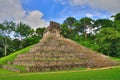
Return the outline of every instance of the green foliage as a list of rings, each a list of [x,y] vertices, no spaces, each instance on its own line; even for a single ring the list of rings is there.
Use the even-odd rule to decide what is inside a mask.
[[[119,38],[120,40],[120,32],[115,29],[116,28],[112,28],[108,27],[110,28],[103,28],[101,29],[99,34],[97,36],[98,43],[100,47],[99,50],[101,52],[109,56],[120,56],[118,55],[120,48],[118,47],[120,47],[119,43],[120,44]]]
[[[69,36],[70,31],[66,24],[62,24],[61,27],[62,32],[61,32],[63,36],[68,38]]]
[[[26,47],[37,43],[40,41],[40,37],[38,36],[34,36],[36,35],[29,37],[25,39],[24,40],[24,45],[22,46]]]
[[[28,46],[30,47],[27,47],[21,50],[14,53],[12,53],[9,55],[5,57],[0,58],[0,64],[3,64],[7,62],[7,61],[11,61],[15,59],[18,54],[20,54],[28,52],[32,46]]]
[[[113,57],[109,57],[113,60],[116,61],[120,61],[120,58]]]
[[[0,24],[0,57],[6,56],[17,51],[26,47],[34,44],[39,42],[42,36],[39,36],[41,35],[42,35],[45,28],[38,28],[36,33],[29,25],[22,23],[21,22],[17,24],[13,22],[5,21],[4,22]],[[39,35],[38,34],[39,32]]]
[[[19,23],[16,28],[16,32],[17,32],[19,37],[20,35],[22,40],[24,37],[26,37],[24,38],[31,36],[29,35],[33,33],[33,31],[30,26],[22,23]]]
[[[37,28],[36,31],[36,35],[40,37],[41,38],[42,38],[44,30],[46,29],[44,28]]]
[[[10,36],[14,31],[15,23],[11,22],[4,21],[4,22],[0,24],[0,40],[2,41],[0,41],[2,45],[1,49],[2,48],[3,48],[2,53],[5,57],[8,53],[8,49],[10,45],[9,46],[10,38],[12,36]]]
[[[74,17],[68,17],[64,22],[63,24],[66,24],[69,28],[73,28],[73,24],[77,21]]]
[[[90,36],[90,34],[87,39],[83,37],[85,36],[82,35],[76,35],[74,39],[75,41],[82,45],[84,45],[84,46],[93,50],[96,51],[99,49],[99,45],[97,44],[96,43],[96,38],[95,40],[94,36]]]
[[[111,17],[114,17],[114,20],[119,20],[120,22],[120,13],[117,14]]]
[[[91,21],[94,21],[90,18],[86,17],[83,18],[82,17],[79,21],[81,25],[83,25],[84,28],[86,25],[91,25]]]
[[[108,27],[112,27],[113,21],[112,21],[108,19],[99,19],[95,21],[95,26],[102,26],[104,28]]]

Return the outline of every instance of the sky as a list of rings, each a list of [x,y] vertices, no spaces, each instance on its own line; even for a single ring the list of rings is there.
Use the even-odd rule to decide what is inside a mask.
[[[80,18],[85,17],[89,17],[93,19],[108,18],[113,15],[119,12],[120,12],[120,4],[119,6],[120,0],[0,0],[0,22],[4,21],[5,20],[12,21],[10,20],[17,22],[15,23],[23,22],[29,25],[33,28],[44,27],[48,26],[50,20],[55,21],[59,23],[63,23],[64,20],[69,17],[74,17],[79,20]]]

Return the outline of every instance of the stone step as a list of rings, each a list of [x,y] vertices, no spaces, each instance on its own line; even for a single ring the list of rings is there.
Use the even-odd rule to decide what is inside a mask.
[[[13,65],[17,65],[30,66],[45,66],[58,65],[70,65],[81,64],[85,63],[85,61],[75,60],[37,60],[32,61],[30,60],[28,61],[26,60],[27,61],[23,60],[20,61],[19,59],[18,61],[14,61],[13,64]]]
[[[68,64],[70,65],[59,65],[47,66],[42,66],[44,67],[39,66],[41,67],[37,66],[28,67],[25,69],[29,72],[37,72],[46,71],[50,71],[63,70],[68,70],[73,68],[77,68],[84,67],[83,63],[81,66],[80,64],[72,65]]]
[[[16,60],[78,60],[82,58],[80,58],[76,56],[76,57],[67,56],[66,58],[65,56],[61,57],[60,56],[44,56],[43,58],[42,56],[37,56],[33,58],[25,57],[24,58],[17,58],[15,59],[15,62]],[[82,59],[83,59],[83,58]]]
[[[9,70],[16,72],[21,72],[21,70],[13,66],[3,65],[2,64],[2,68]]]
[[[41,58],[62,58],[60,57],[67,58],[86,58],[85,55],[86,54],[78,53],[72,53],[74,54],[67,53],[63,54],[57,53],[58,54],[52,53],[48,53],[50,54],[44,53],[37,53],[33,54],[24,54],[18,55],[16,59],[22,58],[27,59]]]

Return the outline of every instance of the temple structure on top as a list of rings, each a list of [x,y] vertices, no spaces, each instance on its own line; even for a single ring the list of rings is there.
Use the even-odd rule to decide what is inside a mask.
[[[56,37],[61,37],[61,35],[60,24],[52,21],[50,21],[50,24],[44,32],[43,37],[45,37],[49,35],[50,37],[50,35]]]

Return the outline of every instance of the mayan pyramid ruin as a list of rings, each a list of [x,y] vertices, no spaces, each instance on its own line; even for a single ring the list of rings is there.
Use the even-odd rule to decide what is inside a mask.
[[[40,42],[36,44],[32,47],[28,53],[18,55],[15,59],[11,64],[13,65],[24,66],[26,69],[26,71],[31,72],[49,71],[56,70],[65,70],[73,68],[77,68],[82,67],[87,68],[91,68],[106,67],[115,65],[115,62],[114,62],[106,56],[102,54],[100,54],[89,49],[69,39],[65,38],[61,35],[60,24],[51,21],[49,26],[46,29],[43,35],[43,37]]]

